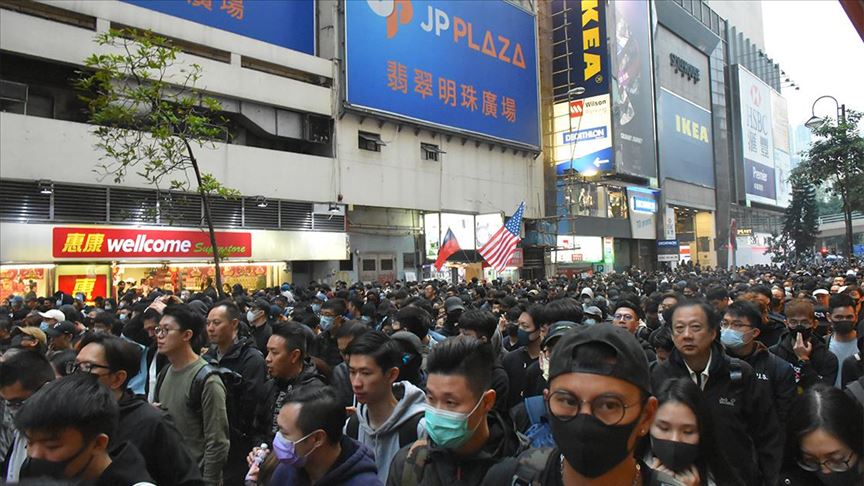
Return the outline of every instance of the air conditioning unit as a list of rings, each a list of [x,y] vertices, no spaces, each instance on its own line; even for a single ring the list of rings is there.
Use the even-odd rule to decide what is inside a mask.
[[[323,144],[330,143],[332,130],[332,121],[330,117],[318,115],[306,114],[304,122],[304,140],[309,142]]]

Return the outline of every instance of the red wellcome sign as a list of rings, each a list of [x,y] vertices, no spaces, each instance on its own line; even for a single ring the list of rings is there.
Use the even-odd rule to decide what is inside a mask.
[[[208,233],[203,231],[104,228],[58,227],[53,229],[53,249],[52,253],[55,258],[137,258],[198,257],[211,258],[213,252]],[[251,257],[251,232],[216,232],[217,246],[222,257]]]

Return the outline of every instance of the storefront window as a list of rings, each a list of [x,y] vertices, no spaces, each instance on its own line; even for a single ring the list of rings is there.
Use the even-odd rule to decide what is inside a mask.
[[[626,219],[628,215],[627,199],[625,189],[619,187],[609,186],[607,187],[608,199],[608,210],[607,214],[609,218],[617,218]]]

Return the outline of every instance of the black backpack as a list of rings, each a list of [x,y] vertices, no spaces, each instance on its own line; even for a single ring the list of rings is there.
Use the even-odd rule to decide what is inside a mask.
[[[417,429],[419,422],[424,416],[424,412],[420,411],[401,424],[398,429],[399,445],[400,449],[412,443],[417,440]],[[356,416],[359,411],[350,415],[347,422],[345,431],[346,435],[358,441],[359,433],[359,418]]]
[[[226,390],[226,409],[231,439],[245,438],[251,429],[251,417],[243,417],[240,412],[241,398],[244,394],[244,379],[240,374],[229,369],[208,362],[198,370],[191,383],[186,405],[192,411],[200,413],[202,409],[202,398],[204,386],[209,378],[214,375],[220,378]],[[155,390],[154,396],[158,397],[164,379],[170,366],[165,366],[158,375]]]

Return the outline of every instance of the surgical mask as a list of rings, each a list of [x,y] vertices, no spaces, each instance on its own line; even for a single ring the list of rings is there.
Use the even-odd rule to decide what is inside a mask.
[[[633,453],[626,444],[638,423],[638,419],[628,424],[618,425],[608,425],[591,415],[581,413],[565,421],[555,417],[552,413],[548,413],[548,418],[554,439],[564,457],[573,469],[583,476],[590,478],[596,478],[610,471]]]
[[[45,321],[42,321],[40,324],[40,328],[43,332],[47,333],[51,326],[50,324]]]
[[[128,319],[128,314],[124,314],[126,313],[122,314],[121,314],[118,316],[119,320],[124,321]]]
[[[588,325],[594,325],[597,323],[596,319],[592,318],[588,318],[583,320],[583,324]]]
[[[373,319],[369,316],[361,316],[360,319],[362,322],[367,323],[371,322],[372,320]]]
[[[329,330],[334,322],[335,318],[332,316],[320,316],[319,322],[320,328],[324,331],[325,331]]]
[[[296,441],[292,441],[288,439],[280,431],[275,434],[273,445],[273,451],[278,462],[293,466],[297,468],[301,468],[305,466],[308,457],[315,449],[304,455],[297,454],[296,449],[296,445],[310,436],[313,432]]]
[[[745,346],[750,343],[744,341],[744,332],[735,330],[730,328],[721,329],[721,343],[727,348],[734,350]]]
[[[665,440],[658,439],[652,436],[651,439],[652,453],[666,467],[674,472],[680,472],[685,470],[695,462],[699,455],[699,449],[698,445],[675,441]]]
[[[532,332],[526,331],[520,328],[517,332],[517,344],[520,346],[526,347],[537,339],[532,340],[531,337]]]
[[[318,314],[319,313],[321,309],[321,305],[319,304],[313,304],[311,305],[312,311],[316,314]]]
[[[474,428],[469,431],[467,423],[470,415],[474,413],[482,402],[482,398],[469,413],[462,413],[443,410],[435,408],[427,404],[425,414],[425,421],[426,429],[430,439],[441,448],[455,449],[459,447],[472,437],[480,422]]]
[[[246,315],[247,321],[250,324],[254,322],[257,319],[258,315],[257,311],[255,311],[249,310],[251,311],[247,311]]]
[[[58,461],[53,461],[45,459],[33,458],[27,458],[21,469],[22,477],[38,478],[69,479],[75,478],[89,467],[92,458],[77,472],[68,477],[65,474],[66,469],[70,463],[80,456],[86,449],[89,445],[85,443],[75,454],[67,459]]]
[[[851,321],[834,321],[832,325],[834,332],[838,334],[846,334],[852,331],[855,327],[855,322]]]

